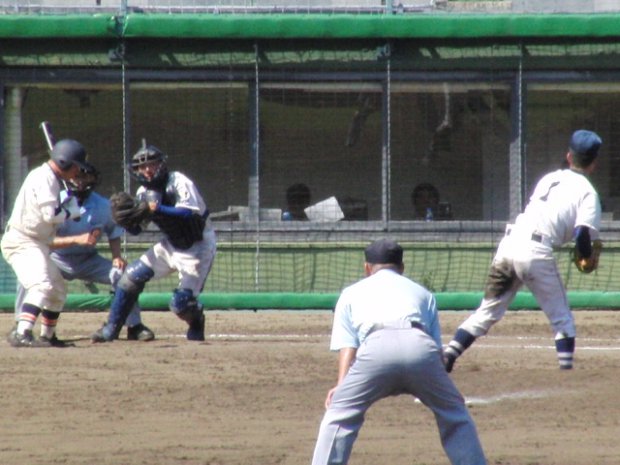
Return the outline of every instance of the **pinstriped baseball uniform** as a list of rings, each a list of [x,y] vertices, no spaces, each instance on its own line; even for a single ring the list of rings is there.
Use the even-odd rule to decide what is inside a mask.
[[[553,253],[553,249],[574,240],[577,247],[591,247],[591,241],[599,239],[601,216],[601,207],[598,194],[586,176],[594,170],[601,140],[594,132],[578,129],[571,138],[567,160],[570,168],[557,170],[547,174],[538,182],[526,208],[517,218],[514,225],[508,225],[505,237],[501,241],[492,262],[488,276],[483,300],[474,313],[460,325],[444,352],[447,371],[451,371],[455,361],[477,338],[486,334],[503,316],[519,290],[525,285],[532,293],[548,319],[553,331],[558,361],[560,369],[572,369],[576,330],[573,316],[569,306],[565,288],[559,273]]]
[[[25,302],[35,305],[40,308],[58,312],[62,311],[66,298],[66,285],[58,268],[51,259],[49,245],[56,232],[57,226],[65,221],[65,214],[57,215],[56,211],[60,204],[61,183],[49,165],[45,163],[31,171],[24,181],[17,196],[12,213],[8,222],[8,226],[1,243],[3,256],[13,269],[19,282],[26,288]]]
[[[69,280],[77,279],[102,284],[114,285],[122,273],[120,269],[113,268],[111,260],[99,254],[95,246],[76,245],[54,250],[50,254],[51,259],[59,268],[64,279]],[[116,225],[112,218],[108,199],[95,192],[90,192],[82,204],[85,211],[79,220],[72,220],[66,221],[59,226],[55,236],[60,237],[74,236],[91,231],[96,228],[101,229],[103,234],[110,240],[119,239],[123,233],[123,229]],[[136,305],[127,318],[127,326],[134,326],[141,323],[140,308]],[[15,311],[16,321],[19,315],[25,294],[23,286],[19,285],[16,292]]]
[[[492,325],[503,316],[509,304],[524,283],[531,290],[550,322],[556,338],[575,337],[576,331],[573,316],[567,301],[565,288],[562,282],[552,250],[571,240],[575,227],[581,225],[590,227],[592,239],[598,239],[601,219],[601,210],[598,195],[586,177],[582,174],[566,169],[553,172],[543,177],[536,187],[524,212],[517,217],[515,224],[509,227],[509,232],[501,241],[493,261],[498,267],[507,264],[513,267],[516,275],[512,285],[499,296],[485,297],[478,310],[460,326],[476,337],[486,334]]]
[[[486,463],[474,423],[468,412],[461,395],[445,371],[442,360],[441,335],[434,295],[392,269],[382,269],[342,291],[336,306],[330,348],[335,351],[347,348],[357,348],[355,360],[343,380],[336,388],[321,424],[313,458],[313,465],[347,464],[355,440],[364,420],[365,411],[375,402],[388,396],[407,393],[420,399],[435,415],[444,449],[453,465],[482,465]],[[416,414],[412,396],[411,414]]]
[[[180,250],[172,244],[170,238],[165,236],[140,257],[141,261],[154,271],[154,279],[159,279],[177,270],[179,278],[179,288],[191,289],[194,296],[198,296],[201,292],[212,267],[216,251],[216,240],[215,233],[210,221],[208,219],[202,235],[202,240],[195,242],[190,249]],[[177,171],[171,171],[169,177],[166,190],[175,193],[175,207],[185,208],[201,215],[205,214],[207,207],[195,184],[187,176]],[[137,191],[136,196],[141,197],[147,190],[144,186],[140,186]]]

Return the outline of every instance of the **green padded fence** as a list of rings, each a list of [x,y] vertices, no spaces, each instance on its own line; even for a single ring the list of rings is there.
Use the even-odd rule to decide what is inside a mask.
[[[262,245],[257,259],[255,244],[229,243],[223,241],[219,245],[218,254],[201,299],[206,309],[332,309],[342,288],[362,278],[362,243],[316,243],[294,244],[278,243]],[[436,293],[439,309],[474,310],[480,302],[488,267],[494,248],[492,244],[426,243],[404,243],[405,274]],[[570,260],[570,249],[562,249],[556,253],[560,272],[569,292],[570,303],[573,308],[596,308],[605,309],[620,308],[620,286],[615,269],[620,256],[617,244],[607,243],[599,270],[589,275],[578,273]],[[80,281],[70,281],[66,309],[100,310],[109,308],[111,297],[109,286],[86,285]],[[172,291],[177,285],[175,273],[166,278],[149,282],[139,301],[144,309],[167,309]],[[14,304],[15,278],[9,266],[0,258],[0,309],[12,309]],[[511,309],[538,308],[529,291],[518,294]],[[146,244],[133,244],[127,253],[130,260],[138,257],[145,250]]]
[[[333,309],[338,297],[337,293],[316,294],[282,293],[217,293],[213,294],[203,294],[200,299],[207,310],[310,310]],[[590,309],[603,309],[614,310],[620,308],[620,292],[569,292],[568,297],[571,308]],[[474,310],[478,305],[482,297],[482,292],[447,292],[436,294],[439,310]],[[111,299],[110,295],[70,294],[67,303],[67,308],[84,311],[89,310],[95,311],[108,309]],[[140,304],[144,310],[167,310],[172,293],[147,293],[140,296]],[[519,292],[510,307],[511,310],[522,310],[539,308],[532,294],[528,292]],[[0,294],[0,310],[7,312],[13,311],[15,294]]]
[[[520,15],[508,14],[483,15],[477,14],[425,15],[388,15],[312,14],[297,15],[285,14],[255,14],[251,15],[215,14],[170,15],[166,14],[130,14],[123,16],[101,15],[5,15],[0,18],[0,38],[16,38],[35,39],[56,37],[81,39],[118,38],[146,38],[227,39],[284,39],[313,38],[337,39],[366,38],[458,38],[463,39],[508,38],[568,38],[573,37],[606,38],[620,36],[619,14],[524,14]]]

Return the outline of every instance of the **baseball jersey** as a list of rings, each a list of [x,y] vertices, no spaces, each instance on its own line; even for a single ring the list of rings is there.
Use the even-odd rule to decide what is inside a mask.
[[[58,224],[65,222],[65,214],[58,215],[57,210],[60,205],[60,193],[63,188],[61,182],[47,162],[31,171],[26,177],[17,195],[11,215],[8,222],[8,226],[17,230],[30,237],[48,243],[55,234]]]
[[[166,187],[166,192],[173,192],[176,200],[175,207],[180,207],[189,209],[201,215],[205,213],[207,206],[195,185],[188,177],[181,173],[173,170],[169,175],[168,181]],[[137,191],[136,196],[139,197],[147,191],[147,187],[140,186]]]
[[[73,236],[92,231],[97,228],[101,229],[103,234],[110,240],[121,237],[123,233],[123,229],[118,226],[113,220],[108,199],[95,192],[91,192],[82,205],[85,211],[78,221],[70,220],[65,221],[58,229],[56,235],[60,237]],[[52,254],[60,257],[80,255],[90,255],[96,253],[96,246],[90,246],[76,245],[68,247],[54,250]]]
[[[406,320],[422,324],[426,333],[430,335],[441,348],[441,335],[435,298],[433,294],[418,284],[390,269],[383,269],[344,289],[336,304],[330,346],[331,351],[337,351],[343,348],[358,348],[372,331],[390,323],[401,322]]]
[[[575,227],[580,226],[587,226],[590,230],[590,239],[598,239],[601,220],[601,208],[598,194],[586,176],[570,169],[562,169],[547,174],[537,184],[528,204],[523,212],[516,219],[512,232],[539,233],[549,238],[553,246],[557,247],[572,240]]]

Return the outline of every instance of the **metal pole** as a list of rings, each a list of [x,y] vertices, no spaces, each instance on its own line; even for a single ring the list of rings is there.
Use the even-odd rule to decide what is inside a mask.
[[[525,127],[525,106],[526,96],[524,90],[522,63],[523,59],[523,53],[519,60],[519,67],[512,86],[511,97],[511,139],[509,153],[509,219],[513,221],[521,211],[523,206],[524,193],[526,188],[525,183],[526,163],[524,135]]]

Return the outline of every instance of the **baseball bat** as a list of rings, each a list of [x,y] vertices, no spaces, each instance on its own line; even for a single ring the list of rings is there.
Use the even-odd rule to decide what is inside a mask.
[[[51,154],[53,148],[56,142],[52,129],[51,124],[47,121],[43,121],[40,123],[40,127],[43,132],[49,150]],[[72,190],[68,186],[66,181],[64,179],[62,182],[64,188],[68,191]]]
[[[48,146],[48,148],[51,152],[56,142],[55,137],[54,137],[51,125],[48,121],[44,121],[40,123],[40,127],[42,130]]]

